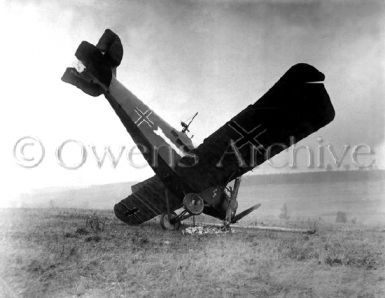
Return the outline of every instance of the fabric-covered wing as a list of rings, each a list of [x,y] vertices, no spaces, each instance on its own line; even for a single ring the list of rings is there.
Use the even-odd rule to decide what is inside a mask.
[[[156,175],[132,187],[133,193],[114,206],[114,211],[117,217],[124,222],[131,225],[140,224],[158,215],[167,211],[167,206],[165,194],[166,187]],[[182,200],[177,197],[170,192],[169,193],[170,212],[182,207]]]
[[[245,109],[211,135],[198,147],[192,151],[192,156],[186,156],[181,159],[182,166],[177,167],[177,174],[188,184],[190,188],[200,192],[212,186],[224,185],[233,179],[243,174],[324,126],[334,119],[335,112],[323,84],[319,82],[324,80],[324,75],[312,66],[305,64],[297,64],[290,68],[278,82],[259,100]]]

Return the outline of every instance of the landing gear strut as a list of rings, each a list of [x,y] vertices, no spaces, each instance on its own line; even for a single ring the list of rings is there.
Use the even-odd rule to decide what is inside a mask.
[[[161,227],[165,230],[178,230],[180,226],[180,221],[176,221],[174,220],[178,217],[177,216],[175,212],[169,213],[171,214],[164,213],[161,215],[160,222]]]
[[[184,210],[178,215],[174,212],[169,213],[164,213],[162,214],[160,219],[160,223],[163,229],[168,230],[178,230],[180,226],[182,221],[194,215],[191,214],[187,212],[189,211]]]
[[[240,185],[241,181],[241,177],[235,179],[233,188],[230,187],[229,191],[230,195],[227,202],[228,204],[226,212],[226,216],[223,224],[223,228],[226,230],[230,230],[230,224],[233,223],[238,206],[237,198]]]
[[[185,195],[183,202],[185,209],[178,215],[174,212],[170,210],[168,190],[166,188],[165,193],[167,208],[167,213],[164,213],[161,215],[160,222],[161,227],[166,230],[178,230],[180,226],[182,221],[192,216],[202,213],[204,206],[204,202],[202,198],[198,195],[193,193]]]

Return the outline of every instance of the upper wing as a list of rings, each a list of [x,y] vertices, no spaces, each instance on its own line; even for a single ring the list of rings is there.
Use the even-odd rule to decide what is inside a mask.
[[[297,64],[290,68],[284,75],[265,95],[252,105],[249,106],[233,118],[211,135],[198,147],[191,152],[195,157],[187,156],[181,159],[180,165],[176,170],[179,176],[193,189],[198,192],[217,185],[224,185],[233,179],[245,173],[295,143],[334,120],[335,112],[323,84],[319,82],[324,80],[324,75],[313,67],[307,64]]]

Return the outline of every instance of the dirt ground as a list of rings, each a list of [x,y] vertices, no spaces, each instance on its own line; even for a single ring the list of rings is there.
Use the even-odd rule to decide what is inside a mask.
[[[186,235],[181,232],[165,232],[154,221],[138,227],[129,227],[119,222],[110,211],[97,211],[73,209],[2,209],[0,213],[0,297],[171,297],[232,297],[236,296],[271,297],[385,297],[385,227],[356,224],[335,224],[317,223],[317,234],[311,235],[251,230],[243,230],[224,234]]]

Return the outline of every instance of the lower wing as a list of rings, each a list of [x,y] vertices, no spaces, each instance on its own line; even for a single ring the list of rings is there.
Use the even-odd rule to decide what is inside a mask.
[[[131,225],[140,224],[160,214],[167,212],[166,188],[159,178],[154,176],[146,180],[137,185],[132,187],[133,193],[118,203],[114,207],[114,211],[117,217],[124,222]],[[168,192],[168,200],[170,212],[179,209],[182,205],[182,199],[177,197],[170,192]]]

